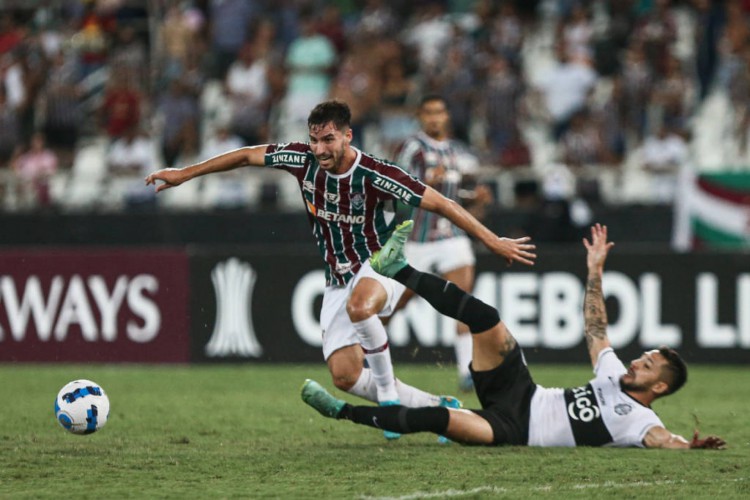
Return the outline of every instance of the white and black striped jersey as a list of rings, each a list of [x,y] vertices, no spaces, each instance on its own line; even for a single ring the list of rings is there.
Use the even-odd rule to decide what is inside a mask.
[[[644,447],[643,440],[650,429],[656,426],[665,427],[654,411],[631,397],[620,388],[620,377],[628,371],[611,347],[600,352],[594,371],[596,376],[585,386],[569,389],[547,388],[538,386],[531,400],[528,445],[533,446],[589,446]]]

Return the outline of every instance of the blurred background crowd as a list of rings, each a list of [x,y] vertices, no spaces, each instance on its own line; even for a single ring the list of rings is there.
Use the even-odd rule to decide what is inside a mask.
[[[162,166],[182,166],[243,145],[307,139],[306,116],[315,103],[332,96],[347,101],[352,108],[355,145],[383,158],[393,158],[399,143],[418,129],[414,108],[423,94],[436,92],[447,98],[455,137],[466,142],[480,159],[482,177],[495,191],[495,202],[506,207],[529,207],[545,199],[566,199],[583,220],[590,204],[673,203],[679,169],[708,170],[747,169],[750,164],[750,0],[283,0],[7,0],[0,3],[0,207],[4,212],[247,209],[269,206],[281,210],[301,210],[294,178],[273,172],[245,172],[203,179],[156,196],[142,182],[146,173]]]

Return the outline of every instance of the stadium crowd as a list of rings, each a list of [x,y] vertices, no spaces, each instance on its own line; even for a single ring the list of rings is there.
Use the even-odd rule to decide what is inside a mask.
[[[470,145],[481,159],[485,179],[496,182],[498,201],[508,206],[559,198],[610,202],[627,201],[628,179],[647,179],[631,190],[639,201],[671,203],[677,169],[692,158],[696,123],[704,103],[717,92],[725,98],[731,111],[727,126],[738,158],[747,165],[750,121],[750,0],[421,0],[407,3],[393,0],[75,0],[5,2],[0,17],[0,197],[3,211],[183,207],[236,208],[283,200],[283,188],[262,175],[247,182],[234,175],[182,192],[183,200],[157,199],[142,184],[143,174],[157,166],[180,166],[241,145],[306,139],[306,115],[315,104],[331,96],[345,100],[352,107],[355,144],[390,159],[406,136],[416,131],[415,107],[422,95],[436,93],[445,96],[453,121],[453,135]]]

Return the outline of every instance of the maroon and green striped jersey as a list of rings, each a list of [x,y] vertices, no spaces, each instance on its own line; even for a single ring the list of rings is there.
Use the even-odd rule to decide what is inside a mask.
[[[425,179],[428,170],[442,165],[445,170],[443,181],[433,187],[447,198],[459,201],[459,191],[463,188],[467,178],[476,174],[479,167],[477,158],[461,142],[450,139],[439,141],[432,138],[421,131],[405,141],[397,154],[396,163],[403,166],[409,173],[420,179]],[[445,239],[466,234],[462,230],[452,224],[449,220],[431,212],[423,210],[413,210],[411,217],[414,221],[414,227],[410,237],[412,241],[423,243]]]
[[[414,207],[419,206],[426,189],[425,185],[396,165],[375,158],[354,148],[357,157],[352,168],[343,174],[335,175],[322,170],[308,144],[304,143],[270,144],[265,153],[265,165],[287,171],[296,177],[319,250],[326,263],[326,282],[330,285],[344,285],[353,278],[365,261],[384,245],[396,225],[395,214],[395,202],[400,201]]]

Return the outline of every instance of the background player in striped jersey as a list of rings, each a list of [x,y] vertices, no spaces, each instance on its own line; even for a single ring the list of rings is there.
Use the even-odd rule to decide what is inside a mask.
[[[441,313],[463,320],[470,326],[474,343],[471,369],[482,410],[459,409],[353,406],[333,397],[314,381],[305,381],[302,399],[325,416],[404,433],[430,431],[463,443],[490,445],[650,447],[659,448],[722,448],[725,442],[714,435],[700,440],[696,431],[691,442],[667,430],[651,407],[652,401],[678,391],[687,380],[687,369],[684,362],[674,350],[664,347],[646,352],[626,368],[613,351],[606,333],[607,318],[602,289],[603,264],[613,243],[607,241],[607,228],[598,224],[591,228],[591,242],[585,239],[588,273],[584,306],[585,336],[595,376],[586,386],[568,389],[546,388],[533,383],[519,345],[501,321],[496,310],[439,277],[418,271],[407,264],[402,248],[410,228],[409,220],[398,227],[384,249],[372,257],[373,268],[411,287]]]
[[[536,257],[528,238],[510,239],[498,237],[457,204],[447,199],[395,165],[381,161],[351,146],[350,110],[344,102],[326,101],[315,107],[308,117],[309,143],[269,144],[241,148],[181,169],[162,169],[146,177],[146,184],[157,184],[156,192],[179,185],[198,176],[225,171],[244,166],[277,168],[289,172],[297,179],[315,239],[326,266],[326,285],[320,319],[323,332],[323,352],[335,385],[341,389],[383,405],[399,403],[408,406],[431,406],[451,403],[456,400],[433,396],[395,380],[386,332],[378,316],[391,314],[404,288],[400,283],[373,272],[368,260],[387,240],[395,226],[394,205],[397,200],[441,214],[482,242],[492,251],[508,260],[531,265]],[[370,369],[363,368],[366,357]]]
[[[477,184],[478,160],[462,142],[451,138],[451,118],[444,98],[433,93],[421,99],[417,114],[421,130],[404,142],[397,156],[396,163],[448,198],[464,205],[476,218],[481,219],[485,208],[492,200],[491,192],[486,186]],[[405,249],[406,257],[414,268],[438,274],[467,292],[471,292],[474,286],[475,268],[475,258],[471,242],[466,233],[438,214],[423,210],[415,210],[410,217],[414,220],[414,229]],[[473,387],[469,366],[472,353],[472,342],[468,327],[463,322],[458,322],[455,349],[460,391],[469,392]],[[403,307],[415,293],[408,288],[401,298],[398,308]]]

